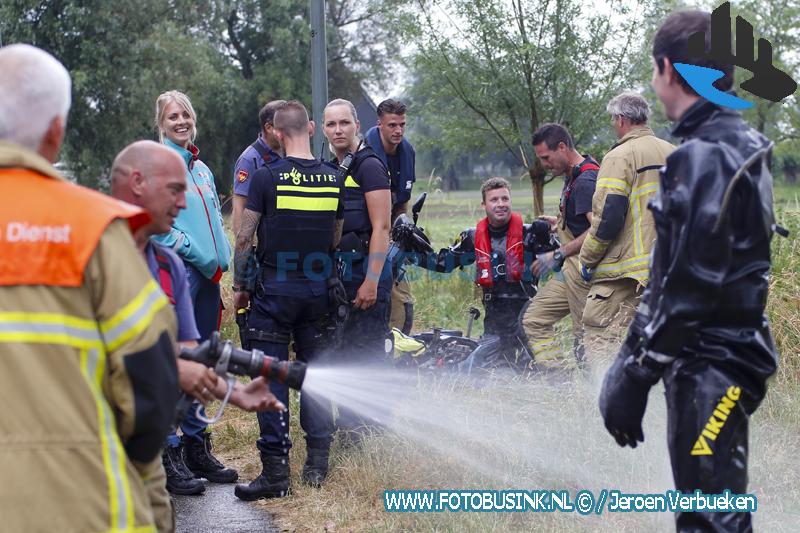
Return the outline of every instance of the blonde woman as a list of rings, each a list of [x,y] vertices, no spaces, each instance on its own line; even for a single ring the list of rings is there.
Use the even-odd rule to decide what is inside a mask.
[[[194,145],[197,117],[190,100],[184,93],[173,90],[162,94],[157,98],[155,120],[161,142],[178,153],[186,164],[186,208],[180,211],[168,233],[153,237],[157,242],[174,250],[185,263],[200,343],[205,340],[219,327],[221,303],[219,282],[223,272],[228,269],[231,254],[230,245],[224,232],[219,200],[211,170],[198,158],[199,149]],[[181,439],[174,433],[168,436],[164,459],[168,479],[167,486],[172,493],[196,494],[205,489],[193,475],[220,483],[233,483],[239,478],[236,470],[225,468],[211,453],[210,433],[206,431],[207,425],[195,417],[193,409],[181,425],[183,435]]]

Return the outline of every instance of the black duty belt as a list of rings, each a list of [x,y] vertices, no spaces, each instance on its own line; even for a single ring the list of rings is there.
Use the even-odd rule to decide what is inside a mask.
[[[247,328],[246,335],[249,341],[257,341],[288,345],[291,338],[289,333],[267,332],[253,328]]]

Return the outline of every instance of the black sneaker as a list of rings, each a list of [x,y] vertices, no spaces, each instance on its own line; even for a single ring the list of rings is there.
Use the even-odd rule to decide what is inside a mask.
[[[216,459],[212,453],[211,435],[208,431],[200,433],[201,439],[192,438],[185,435],[180,436],[184,449],[184,457],[186,466],[195,476],[205,478],[211,482],[220,483],[234,483],[238,478],[238,474],[236,470],[227,468]]]
[[[162,462],[166,471],[167,481],[166,486],[168,491],[173,494],[180,495],[195,495],[202,494],[205,489],[204,483],[200,480],[195,478],[186,466],[183,459],[182,446],[172,447],[167,445],[162,454]]]
[[[286,496],[289,492],[289,461],[288,456],[267,456],[262,453],[261,457],[263,469],[260,475],[249,484],[240,484],[235,487],[234,493],[240,499],[246,501],[252,501],[264,498],[277,498]]]

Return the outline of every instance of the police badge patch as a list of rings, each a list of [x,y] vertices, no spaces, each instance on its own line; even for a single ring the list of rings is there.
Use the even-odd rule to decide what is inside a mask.
[[[240,169],[237,175],[237,178],[240,183],[244,182],[248,178],[248,174],[247,170],[243,169]]]

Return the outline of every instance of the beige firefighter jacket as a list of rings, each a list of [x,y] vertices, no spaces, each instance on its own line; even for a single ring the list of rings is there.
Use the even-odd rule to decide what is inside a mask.
[[[579,259],[582,265],[594,270],[592,281],[632,278],[646,285],[649,275],[649,256],[656,237],[653,217],[647,207],[649,200],[657,191],[659,184],[659,168],[665,164],[667,156],[675,149],[673,145],[656,137],[650,127],[636,127],[620,139],[602,160],[593,201],[593,218],[591,227],[581,249]],[[618,228],[615,235],[609,238],[609,234],[614,232],[613,228]]]
[[[3,532],[154,532],[154,520],[143,482],[155,461],[169,425],[163,420],[171,418],[177,393],[177,373],[175,367],[175,316],[134,244],[129,221],[143,213],[96,192],[66,182],[44,158],[19,146],[0,140],[0,310],[0,401],[4,412],[0,419],[0,511]],[[82,241],[93,244],[83,257],[58,247]],[[47,271],[52,283],[33,283],[37,270]],[[66,280],[79,274],[76,284],[58,285],[61,272]],[[108,214],[106,223],[98,228],[98,211]],[[94,230],[94,238],[83,238]],[[15,284],[14,277],[27,281]]]

